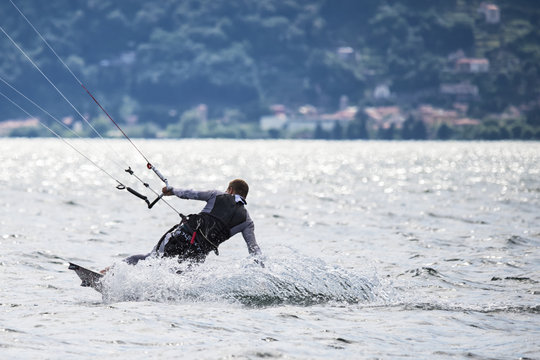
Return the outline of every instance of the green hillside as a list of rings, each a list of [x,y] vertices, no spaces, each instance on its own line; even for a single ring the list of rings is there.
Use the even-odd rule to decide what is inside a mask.
[[[537,129],[540,124],[540,7],[535,0],[495,0],[500,12],[500,21],[490,24],[479,10],[482,1],[448,0],[265,0],[181,0],[148,1],[136,0],[53,0],[49,1],[17,0],[17,4],[88,88],[92,90],[114,117],[122,121],[137,120],[150,135],[154,128],[169,129],[181,136],[184,123],[190,123],[190,111],[200,104],[206,104],[208,119],[220,119],[222,124],[239,124],[247,129],[269,110],[271,104],[283,104],[292,110],[307,103],[327,112],[336,111],[341,96],[346,95],[350,104],[357,107],[395,105],[407,110],[424,103],[448,109],[457,101],[467,104],[467,116],[484,119],[513,107],[518,109],[524,125]],[[29,54],[78,108],[98,124],[103,121],[96,106],[8,1],[2,1],[0,9],[5,19],[2,26]],[[0,33],[0,75],[57,116],[75,116],[74,112],[28,62],[4,35]],[[487,59],[490,69],[482,73],[456,71],[455,57]],[[441,85],[467,83],[479,89],[477,97],[440,93]],[[2,100],[0,120],[24,117],[19,110]],[[391,96],[382,99],[374,97],[374,89],[382,84],[390,90]]]

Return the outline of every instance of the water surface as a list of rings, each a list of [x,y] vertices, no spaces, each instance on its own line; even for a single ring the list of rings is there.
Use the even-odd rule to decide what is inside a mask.
[[[220,248],[220,256],[210,255],[205,264],[180,276],[169,270],[173,263],[148,262],[134,268],[120,262],[125,255],[148,252],[161,235],[180,218],[163,202],[150,211],[140,199],[115,188],[116,182],[60,141],[51,139],[0,139],[2,201],[0,205],[0,343],[2,358],[103,358],[117,355],[133,358],[179,357],[205,359],[228,358],[291,358],[295,359],[352,358],[540,358],[540,334],[540,143],[530,142],[360,142],[183,140],[179,141],[135,140],[150,160],[167,176],[173,186],[201,189],[224,189],[230,179],[241,177],[249,182],[248,208],[256,224],[257,239],[265,255],[265,268],[252,264],[241,236],[233,237]],[[124,140],[77,140],[72,143],[118,180],[144,193],[144,187],[122,169],[129,166],[157,192],[163,184],[145,168],[145,161]],[[105,296],[80,286],[75,274],[67,269],[68,260],[96,270],[115,263],[114,271],[105,278]],[[170,198],[171,206],[186,214],[201,210],[203,203]]]

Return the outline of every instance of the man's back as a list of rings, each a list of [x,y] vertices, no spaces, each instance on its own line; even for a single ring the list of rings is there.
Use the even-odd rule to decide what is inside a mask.
[[[173,189],[173,193],[177,196],[183,199],[190,199],[206,201],[206,205],[198,215],[190,215],[190,226],[195,228],[192,230],[200,229],[202,233],[211,243],[215,248],[234,235],[241,232],[246,243],[250,254],[257,255],[261,253],[254,234],[254,225],[245,206],[247,203],[243,197],[237,194],[231,194],[215,190],[209,191],[196,191],[189,189]],[[211,217],[201,216],[201,214],[206,214]],[[215,219],[220,222],[216,223]]]

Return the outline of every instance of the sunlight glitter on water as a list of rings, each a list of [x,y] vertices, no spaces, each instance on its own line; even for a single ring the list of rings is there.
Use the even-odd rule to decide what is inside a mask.
[[[190,275],[181,277],[157,264],[132,269],[120,261],[128,255],[147,252],[170,226],[179,220],[177,215],[162,203],[149,211],[141,200],[115,188],[116,182],[54,139],[4,139],[0,142],[1,228],[0,282],[1,340],[2,353],[9,358],[56,357],[76,354],[81,358],[106,357],[118,351],[133,358],[177,356],[219,358],[291,357],[304,359],[373,357],[390,358],[472,357],[489,358],[538,357],[540,273],[540,143],[462,143],[181,140],[136,140],[139,145],[167,176],[173,186],[223,189],[232,176],[244,178],[251,184],[247,207],[255,221],[258,241],[266,257],[267,268],[253,267],[241,236],[224,243],[219,258],[213,255]],[[143,192],[144,188],[114,163],[109,147],[114,147],[137,174],[159,191],[161,184],[123,141],[76,141],[94,160],[124,182]],[[116,263],[116,273],[107,280],[109,291],[104,302],[99,293],[80,287],[77,277],[65,266],[69,260],[96,270]],[[171,199],[171,204],[185,213],[198,212],[203,203]]]

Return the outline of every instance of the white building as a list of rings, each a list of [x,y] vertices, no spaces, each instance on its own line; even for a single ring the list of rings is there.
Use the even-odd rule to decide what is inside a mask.
[[[440,92],[443,94],[453,95],[470,96],[476,96],[480,93],[478,87],[467,82],[457,83],[453,84],[449,83],[445,84],[441,84],[440,88]]]
[[[500,22],[500,8],[496,5],[495,4],[482,2],[477,11],[485,16],[485,20],[488,24],[489,23],[495,24]]]
[[[478,73],[487,72],[489,71],[489,60],[485,58],[463,58],[456,61],[456,70],[460,72]]]
[[[388,86],[384,84],[379,84],[375,89],[373,93],[374,98],[377,99],[386,99],[390,97],[392,95]]]
[[[288,121],[287,115],[283,114],[276,114],[278,115],[263,116],[260,120],[260,128],[265,131],[270,130],[277,129],[275,130],[280,130],[284,128]]]
[[[336,51],[336,52],[341,59],[346,60],[350,60],[354,59],[355,52],[353,48],[351,47],[345,46],[347,47],[339,47]]]
[[[332,114],[319,114],[316,108],[310,105],[305,105],[298,108],[298,115],[288,116],[282,113],[274,115],[261,117],[260,122],[260,128],[265,131],[272,130],[285,130],[291,133],[297,133],[303,131],[314,131],[319,124],[324,131],[332,131],[338,122],[342,126],[346,126],[349,122],[353,120],[359,108],[352,106],[348,106],[344,109]]]

